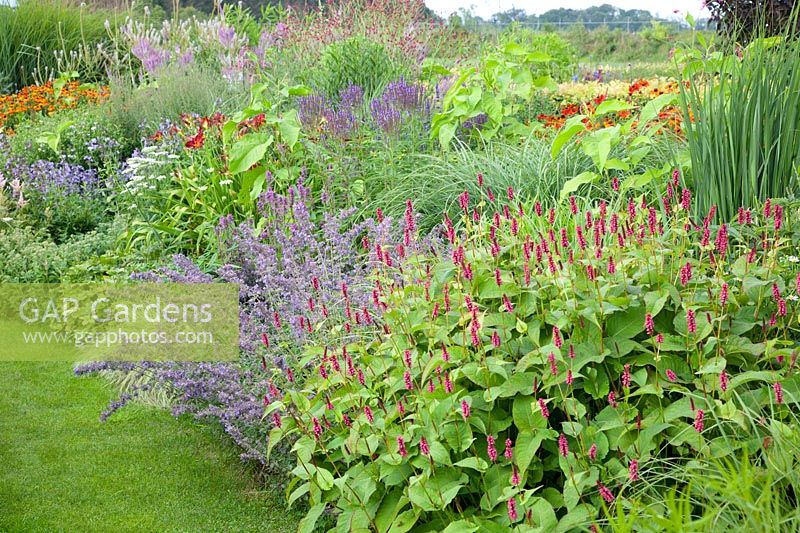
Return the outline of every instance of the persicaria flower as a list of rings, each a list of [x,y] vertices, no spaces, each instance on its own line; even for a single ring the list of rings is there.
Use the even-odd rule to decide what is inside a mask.
[[[776,301],[780,299],[781,295],[778,285],[774,282],[772,285],[772,293],[773,297]]]
[[[608,401],[609,405],[613,408],[615,408],[619,405],[616,401],[616,396],[615,394],[612,390],[608,395]]]
[[[774,229],[777,231],[781,229],[782,224],[783,208],[779,205],[774,205]]]
[[[558,374],[558,370],[555,358],[555,355],[551,352],[548,356],[548,360],[550,367],[551,375],[555,376],[556,375]]]
[[[720,255],[724,256],[727,250],[728,246],[728,239],[727,228],[726,224],[722,224],[719,229],[717,235],[715,242],[715,247],[717,251]]]
[[[599,492],[601,496],[607,503],[611,503],[614,501],[614,497],[613,493],[598,480],[597,485]]]
[[[371,425],[374,421],[374,417],[371,409],[368,405],[364,407],[364,412],[367,419]]]
[[[769,218],[770,217],[772,212],[772,208],[771,199],[768,198],[765,202],[763,210],[763,213],[765,218]]]
[[[512,465],[512,471],[511,484],[517,487],[520,483],[520,479],[519,472],[516,467],[516,465]]]
[[[630,364],[625,364],[623,372],[621,377],[621,381],[624,388],[630,388],[631,378],[630,368]]]
[[[723,308],[725,306],[728,300],[729,296],[729,287],[727,283],[723,283],[721,288],[720,295],[720,304]]]
[[[411,355],[410,350],[406,349],[404,352],[404,361],[406,366],[410,368],[412,365]]]
[[[514,197],[514,191],[512,187],[510,185],[507,189],[507,196],[509,201],[513,201]]]
[[[620,191],[619,190],[620,186],[619,178],[617,176],[613,176],[611,181],[612,189],[616,192]]]
[[[553,341],[554,345],[559,349],[562,347],[563,343],[562,336],[561,338],[559,327],[555,326],[554,325],[552,333]]]
[[[639,473],[638,462],[636,459],[632,459],[629,464],[629,479],[632,483],[639,479]]]
[[[723,369],[720,374],[719,378],[719,382],[720,388],[723,392],[727,391],[728,385],[728,377],[727,372]]]
[[[398,452],[401,457],[406,457],[407,455],[407,451],[406,449],[404,440],[402,436],[398,436],[397,439],[398,448]]]
[[[680,272],[680,282],[683,286],[687,285],[692,278],[692,269],[691,265],[688,261],[684,266],[681,267]]]
[[[564,457],[567,457],[569,452],[568,442],[566,436],[562,433],[559,437],[558,441],[559,449],[560,454]]]
[[[327,379],[328,376],[326,368],[324,363],[321,363],[319,366],[319,372],[320,376],[324,379]]]
[[[499,269],[500,268],[496,268],[494,273],[495,277],[496,285],[497,283],[498,287],[502,286],[502,280],[501,273]]]
[[[502,297],[503,304],[506,311],[513,314],[514,308],[510,300],[506,294],[503,294]]]
[[[697,328],[696,321],[695,313],[693,309],[688,309],[686,315],[687,323],[687,327],[688,333],[692,334],[696,333]]]
[[[397,407],[398,411],[401,416],[405,414],[405,408],[404,404],[402,400],[401,400],[397,402]]]
[[[513,444],[511,439],[507,438],[505,441],[505,448],[504,455],[506,459],[511,460],[513,456]]]
[[[495,330],[492,335],[491,341],[493,346],[497,349],[501,344],[501,340],[499,334]]]
[[[409,371],[405,371],[404,374],[404,378],[405,388],[408,390],[413,390],[414,387],[411,375]]]
[[[666,375],[669,380],[669,381],[674,382],[677,380],[677,376],[673,370],[669,369],[666,370]]]
[[[611,275],[615,274],[616,268],[616,266],[614,260],[612,256],[609,256],[607,270],[608,274],[612,274]]]
[[[450,355],[445,346],[443,344],[441,348],[443,362],[444,361],[447,362],[450,360]]]
[[[512,497],[507,503],[509,519],[513,522],[517,521],[518,517],[515,498]]]
[[[495,447],[495,440],[493,436],[489,435],[487,437],[487,454],[490,460],[494,463],[497,459],[497,451]]]
[[[316,439],[320,438],[322,432],[322,428],[317,417],[312,417],[313,431],[313,433]]]
[[[428,456],[430,452],[429,447],[427,441],[423,435],[420,439],[419,445],[420,447],[420,451],[423,455]]]
[[[691,204],[691,190],[684,188],[681,195],[681,206],[684,210],[689,211]]]
[[[775,382],[773,386],[775,401],[778,405],[783,404],[784,400],[783,395],[782,386],[780,382]]]
[[[548,418],[549,416],[549,411],[545,401],[539,397],[538,402],[539,407],[541,413],[544,418]]]
[[[571,195],[569,198],[570,210],[573,215],[577,214],[578,210],[575,196]]]
[[[702,409],[698,409],[695,416],[694,427],[697,432],[700,433],[704,430],[704,412]]]
[[[591,461],[595,461],[597,457],[597,446],[594,442],[589,449],[589,450],[588,454]]]
[[[656,335],[656,341],[658,344],[662,344],[664,342],[664,338],[663,334],[660,333]]]
[[[466,420],[470,417],[470,405],[465,401],[467,400],[462,400],[461,403],[461,411],[463,419]]]
[[[782,298],[778,300],[778,315],[782,317],[787,315],[787,304],[785,299]]]
[[[277,412],[273,412],[272,417],[274,426],[278,428],[280,428],[282,423],[280,414]]]
[[[453,390],[453,386],[448,371],[448,373],[445,373],[445,379],[444,384],[446,393],[451,393]]]
[[[645,319],[644,326],[647,334],[651,336],[654,334],[655,330],[655,326],[652,315],[648,312],[645,317]]]
[[[573,377],[572,370],[570,369],[567,370],[566,380],[566,384],[570,387],[573,383]]]

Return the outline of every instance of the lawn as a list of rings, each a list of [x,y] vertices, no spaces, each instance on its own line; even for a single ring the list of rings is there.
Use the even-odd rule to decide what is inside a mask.
[[[235,446],[221,443],[220,429],[187,418],[175,419],[164,411],[138,406],[126,408],[102,424],[97,417],[115,393],[102,377],[73,377],[69,363],[1,363],[0,374],[0,464],[0,530],[7,531],[289,531],[296,530],[296,515],[286,511],[280,491],[271,491],[269,482],[259,487],[254,476],[239,460]]]

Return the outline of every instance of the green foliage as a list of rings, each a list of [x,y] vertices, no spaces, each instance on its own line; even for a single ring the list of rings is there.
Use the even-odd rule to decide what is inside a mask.
[[[501,43],[513,42],[532,50],[545,53],[550,57],[550,61],[539,66],[539,73],[548,75],[557,80],[562,81],[570,78],[577,68],[577,52],[573,45],[563,37],[561,33],[536,31],[520,26],[513,25],[500,36]]]
[[[521,144],[504,142],[497,140],[487,143],[479,150],[474,150],[461,143],[448,153],[427,155],[419,153],[407,161],[400,179],[379,178],[382,187],[377,183],[369,189],[374,190],[375,203],[383,208],[387,215],[398,217],[402,216],[405,199],[414,198],[414,204],[420,216],[420,228],[431,229],[440,223],[443,210],[455,218],[459,209],[456,196],[464,191],[469,191],[470,196],[487,198],[489,190],[498,196],[511,187],[525,197],[548,201],[555,199],[567,179],[592,168],[592,161],[577,149],[568,148],[553,160],[550,156],[550,141],[533,136]],[[486,189],[479,188],[474,177],[481,173],[486,184]],[[371,205],[364,208],[366,212],[375,208]]]
[[[341,338],[339,345],[310,346],[300,364],[308,370],[300,390],[292,390],[266,410],[283,421],[271,434],[271,444],[292,435],[297,462],[290,501],[307,493],[311,507],[305,522],[309,528],[328,506],[337,510],[337,530],[425,527],[440,530],[566,530],[589,527],[605,504],[625,500],[643,484],[641,471],[665,458],[680,466],[700,458],[710,461],[757,448],[772,430],[757,421],[768,415],[788,438],[797,439],[793,413],[800,398],[800,381],[794,369],[797,346],[797,267],[788,258],[798,243],[797,206],[770,207],[768,219],[712,228],[709,216],[698,231],[693,229],[691,212],[678,206],[659,212],[658,200],[621,194],[608,203],[577,200],[535,207],[520,216],[515,198],[504,215],[504,203],[464,197],[464,230],[457,232],[446,218],[453,251],[442,257],[414,254],[401,266],[378,265],[374,277],[382,328]],[[630,522],[623,514],[613,520],[621,529]]]
[[[754,41],[737,55],[692,48],[679,52],[675,58],[684,65],[684,78],[688,83],[681,92],[686,133],[699,212],[704,212],[712,205],[717,205],[722,219],[730,219],[739,205],[754,206],[768,198],[793,196],[798,192],[798,166],[800,162],[800,131],[797,126],[800,121],[800,40],[777,37]]]
[[[170,66],[160,69],[154,80],[150,83],[142,85],[122,77],[112,77],[109,83],[112,95],[108,110],[111,120],[118,124],[127,133],[126,138],[135,137],[138,143],[142,128],[147,133],[151,133],[161,126],[164,120],[177,121],[182,114],[195,114],[201,116],[209,116],[218,111],[225,113],[240,109],[248,103],[249,85],[227,82],[218,71],[196,63],[186,67]]]
[[[378,95],[388,83],[404,74],[404,69],[393,61],[383,44],[374,42],[364,37],[357,36],[328,45],[323,51],[318,63],[310,74],[310,84],[329,98],[336,99],[342,90],[351,85],[359,85],[368,99]]]
[[[512,42],[484,55],[479,68],[466,68],[454,73],[456,79],[444,97],[441,111],[433,116],[431,127],[431,139],[438,142],[446,150],[458,132],[469,120],[481,116],[487,116],[487,123],[480,128],[473,128],[482,138],[488,140],[498,135],[510,138],[527,138],[534,129],[518,121],[517,113],[523,105],[530,101],[535,90],[545,87],[554,87],[550,76],[538,74],[539,66],[550,63],[551,59],[546,53]],[[445,74],[450,72],[440,67]]]
[[[71,164],[96,169],[101,177],[109,181],[116,181],[119,168],[135,149],[141,146],[141,133],[137,128],[127,129],[125,123],[119,121],[108,104],[99,105],[85,106],[21,123],[16,129],[15,134],[8,138],[13,154],[31,163],[40,160],[47,160],[55,162],[65,161]]]
[[[125,238],[125,249],[142,250],[159,255],[168,252],[191,252],[208,257],[216,255],[218,242],[215,229],[222,218],[227,217],[236,222],[260,218],[257,199],[269,186],[282,192],[299,178],[302,168],[296,163],[303,150],[300,140],[301,130],[295,109],[280,111],[281,106],[265,98],[266,84],[252,86],[250,104],[227,119],[221,115],[186,121],[184,138],[189,139],[185,146],[176,143],[176,137],[165,137],[162,143],[144,149],[141,155],[128,160],[129,179],[120,194],[119,201],[128,206],[133,219]],[[284,88],[283,101],[307,90],[303,87]],[[200,145],[192,147],[188,143],[192,138],[200,139]]]
[[[98,229],[89,233],[70,237],[61,244],[57,244],[51,240],[46,232],[18,224],[13,224],[0,230],[0,255],[3,259],[0,263],[0,282],[27,283],[54,283],[66,280],[77,281],[87,281],[95,279],[89,272],[81,267],[82,264],[104,254],[114,246],[116,236],[110,224],[101,225]]]
[[[80,6],[59,0],[21,0],[16,7],[0,6],[0,70],[6,79],[0,79],[0,93],[9,92],[15,89],[57,76],[62,71],[76,69],[80,71],[80,78],[86,82],[100,80],[104,74],[103,60],[96,52],[98,44],[104,43],[109,37],[103,25],[107,17],[101,12],[90,11],[85,5]],[[73,63],[76,56],[82,59],[78,64]]]

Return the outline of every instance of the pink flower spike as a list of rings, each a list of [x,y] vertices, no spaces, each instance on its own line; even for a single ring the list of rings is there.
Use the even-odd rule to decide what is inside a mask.
[[[704,412],[702,409],[698,409],[695,416],[694,427],[697,432],[702,433],[704,426]]]
[[[723,369],[720,374],[719,378],[719,382],[720,388],[723,392],[726,392],[728,387],[728,377],[727,372]]]
[[[430,453],[429,447],[427,442],[424,436],[420,438],[419,447],[420,445],[420,451],[423,455],[428,456]]]
[[[466,400],[462,400],[461,403],[461,408],[462,416],[465,421],[470,417],[470,407]]]
[[[489,435],[487,437],[487,454],[489,458],[494,463],[497,459],[498,454],[495,445],[495,440],[493,436]]]
[[[563,345],[563,341],[560,333],[560,329],[556,326],[554,326],[552,332],[553,342],[556,347],[556,348],[560,349]]]
[[[646,313],[644,325],[646,332],[649,336],[653,335],[655,331],[655,326],[652,315],[650,313]]]
[[[782,386],[780,382],[775,382],[773,386],[774,393],[775,399],[776,404],[783,404],[784,400],[783,395]]]
[[[677,381],[677,377],[674,371],[670,369],[666,369],[666,375],[669,380],[669,381],[673,382]]]
[[[540,410],[541,413],[544,418],[548,418],[549,416],[549,411],[545,401],[542,398],[538,399],[538,403]]]
[[[520,479],[519,472],[516,467],[516,465],[512,465],[512,471],[511,484],[514,486],[518,486],[520,483]]]
[[[562,456],[566,458],[568,456],[569,452],[568,442],[566,437],[563,433],[559,436],[558,443],[559,447],[559,451]]]
[[[510,498],[507,503],[508,511],[508,516],[512,523],[518,520],[518,516],[516,506],[516,502],[514,498]]]
[[[608,401],[609,405],[613,408],[615,408],[619,405],[616,401],[616,396],[615,394],[612,390],[608,395]]]
[[[629,479],[632,483],[639,479],[639,473],[638,462],[636,459],[632,459],[629,464]]]
[[[588,453],[590,461],[595,461],[597,457],[597,445],[593,443],[590,448]]]
[[[612,503],[615,498],[612,492],[606,487],[598,480],[597,485],[599,492],[602,498],[608,503]]]
[[[507,438],[505,441],[505,446],[504,457],[510,461],[511,459],[512,461],[513,453],[513,444],[511,439]]]
[[[398,448],[398,452],[401,457],[406,457],[408,454],[406,449],[404,440],[402,436],[398,436],[397,439]]]

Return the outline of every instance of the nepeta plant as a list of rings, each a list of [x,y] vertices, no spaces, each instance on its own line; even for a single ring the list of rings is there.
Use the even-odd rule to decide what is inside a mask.
[[[313,522],[326,508],[335,511],[339,527],[388,531],[391,527],[499,531],[554,530],[593,526],[603,508],[630,494],[643,479],[649,462],[666,458],[679,465],[699,455],[710,458],[748,448],[768,434],[751,413],[770,413],[773,421],[791,420],[790,408],[798,402],[797,325],[800,272],[787,257],[797,237],[785,206],[768,203],[760,214],[743,210],[732,223],[713,227],[714,212],[696,222],[689,211],[691,192],[671,179],[660,204],[640,195],[584,205],[572,196],[561,206],[520,205],[512,188],[492,202],[478,203],[466,193],[459,197],[464,230],[445,217],[444,231],[453,248],[450,257],[429,257],[422,252],[399,262],[376,253],[380,266],[373,272],[373,309],[380,312],[373,334],[308,348],[303,362],[306,370],[266,412],[274,424],[269,445],[292,436],[297,463],[289,502],[307,494],[312,505],[306,520]],[[415,239],[414,217],[409,200],[406,242]]]

